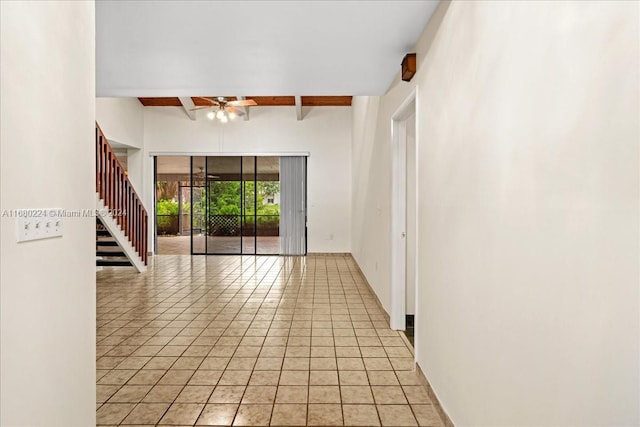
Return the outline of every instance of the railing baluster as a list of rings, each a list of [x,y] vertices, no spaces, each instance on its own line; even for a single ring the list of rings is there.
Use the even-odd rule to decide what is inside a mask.
[[[123,205],[124,205],[123,201],[124,197],[123,178],[125,178],[124,172],[122,168],[120,166],[120,173],[119,171],[120,177],[120,179],[118,187],[119,195],[118,202],[118,206],[116,209],[116,213],[118,216],[118,222],[122,228],[124,226],[123,219],[122,214],[121,216]]]
[[[142,236],[143,228],[142,230],[143,219],[141,206],[141,202],[139,202],[139,205],[137,210],[138,212],[138,216],[137,214],[139,226],[136,231],[137,231],[137,238],[139,251],[142,252]]]
[[[101,185],[100,192],[100,198],[105,201],[105,173],[106,175],[105,167],[104,162],[105,164],[105,150],[104,145],[102,141],[102,137],[101,135],[99,139],[100,147],[100,166],[101,164],[100,171],[101,169],[100,176]]]
[[[113,205],[112,196],[112,167],[111,154],[108,150],[107,152],[107,156],[106,160],[107,160],[106,170],[107,174],[106,178],[107,192],[107,196],[106,203],[109,207]]]
[[[128,191],[130,191],[127,209],[128,209],[128,214],[130,215],[128,228],[128,234],[129,232],[130,236],[135,228],[134,224],[135,220],[134,202],[135,198],[131,189]]]
[[[133,205],[134,213],[134,220],[136,225],[132,231],[134,233],[136,245],[136,249],[140,254],[139,247],[139,232],[140,230],[139,211],[138,201],[136,200]]]
[[[105,173],[106,171],[105,178],[106,193],[105,196],[105,205],[110,205],[111,203],[111,188],[110,184],[111,170],[110,154],[107,149],[105,153],[106,155],[106,159],[105,157],[106,164]]]
[[[133,229],[133,212],[132,208],[133,202],[132,202],[134,197],[131,189],[129,185],[127,192],[128,190],[128,196],[126,210],[127,208],[128,222],[127,226],[128,228],[128,234],[129,232],[130,234]]]
[[[115,167],[116,162],[115,159],[115,153],[111,152],[110,155],[110,167],[111,177],[110,181],[111,189],[111,199],[110,206],[113,208],[116,204],[116,185],[117,179]]]
[[[107,200],[107,196],[108,188],[107,190],[108,175],[107,171],[108,167],[107,162],[107,147],[105,143],[104,142],[104,137],[101,137],[103,153],[103,157],[102,162],[103,163],[102,170],[103,188],[103,192],[102,196],[106,204]]]
[[[147,227],[147,217],[143,215],[142,240],[142,248],[143,258],[146,265],[148,253],[147,248],[147,240],[148,236]]]
[[[136,223],[137,225],[134,231],[136,236],[136,248],[139,253],[140,251],[140,237],[141,219],[139,201],[136,201]]]
[[[119,207],[120,191],[120,171],[118,165],[118,163],[114,162],[114,170],[115,174],[114,185],[114,203],[112,208],[113,210],[112,214],[116,212]],[[119,218],[113,217],[118,225],[121,226]]]
[[[96,190],[99,194],[100,192],[100,158],[99,135],[98,128],[96,128],[95,131],[95,158],[96,180]]]

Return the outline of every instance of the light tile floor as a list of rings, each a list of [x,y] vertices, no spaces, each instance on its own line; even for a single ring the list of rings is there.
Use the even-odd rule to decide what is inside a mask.
[[[398,332],[390,330],[384,316],[350,256],[268,257],[242,256],[158,256],[153,258],[147,273],[139,274],[129,268],[107,268],[97,273],[97,425],[109,425],[334,426],[442,426],[441,422],[427,394],[414,373],[412,353]]]

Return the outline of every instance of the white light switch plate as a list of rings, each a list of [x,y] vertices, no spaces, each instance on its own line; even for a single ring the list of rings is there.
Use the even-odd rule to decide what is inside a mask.
[[[21,209],[16,211],[17,219],[17,242],[21,242],[44,239],[62,236],[63,230],[63,224],[62,209],[56,208],[48,209]]]

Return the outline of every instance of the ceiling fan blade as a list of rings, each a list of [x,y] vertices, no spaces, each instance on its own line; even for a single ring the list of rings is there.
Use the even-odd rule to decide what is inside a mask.
[[[218,101],[210,98],[197,96],[195,98],[201,99],[211,103],[211,104],[216,105],[220,105]]]
[[[243,116],[245,113],[239,110],[233,106],[229,106],[228,103],[226,107],[225,105],[225,109],[229,112],[234,114],[238,116]]]
[[[203,109],[208,109],[213,107],[211,106],[199,106],[194,108],[193,108],[188,111],[191,111]]]
[[[237,107],[242,106],[256,106],[258,105],[255,101],[251,99],[246,99],[248,100],[241,100],[231,101],[226,104],[228,105]]]

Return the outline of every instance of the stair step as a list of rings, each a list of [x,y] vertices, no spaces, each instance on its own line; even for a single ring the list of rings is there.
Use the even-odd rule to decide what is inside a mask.
[[[116,257],[126,257],[125,253],[121,251],[105,251],[97,250],[96,252],[96,256]]]
[[[99,246],[118,246],[118,243],[114,240],[102,240],[98,239],[97,241],[96,239],[96,245]]]
[[[96,260],[96,265],[99,266],[131,266],[132,264],[127,260],[108,260],[103,259],[99,260]]]
[[[104,229],[97,229],[96,232],[97,236],[111,236],[111,235],[108,230]]]

